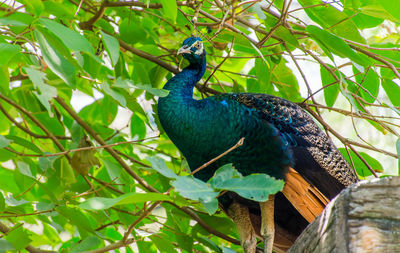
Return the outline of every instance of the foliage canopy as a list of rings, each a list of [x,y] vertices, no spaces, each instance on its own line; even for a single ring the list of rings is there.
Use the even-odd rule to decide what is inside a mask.
[[[255,92],[272,94],[297,102],[314,117],[329,134],[345,145],[340,149],[362,178],[385,171],[375,155],[380,154],[395,160],[395,147],[382,147],[368,144],[369,136],[398,136],[400,99],[399,74],[400,63],[399,40],[400,7],[395,0],[345,0],[326,3],[320,0],[204,1],[184,1],[166,0],[148,1],[8,0],[0,3],[0,159],[0,230],[4,236],[0,238],[0,252],[25,249],[33,253],[38,248],[63,252],[105,252],[112,249],[128,252],[230,252],[240,249],[233,223],[217,209],[216,196],[223,190],[235,190],[240,194],[257,198],[265,194],[257,188],[270,179],[257,183],[260,178],[241,178],[230,165],[220,169],[211,182],[205,183],[190,177],[185,162],[159,126],[154,105],[158,97],[168,95],[161,86],[186,63],[175,56],[181,42],[193,33],[204,38],[208,57],[208,70],[196,93],[198,97],[224,92]],[[357,135],[350,139],[325,120],[333,113],[346,116]],[[309,76],[304,74],[309,65],[319,66],[319,72]],[[275,181],[271,191],[279,191],[281,183]],[[318,82],[321,77],[322,89],[312,85],[314,79]],[[255,185],[251,194],[242,185]],[[357,125],[366,122],[360,131]]]

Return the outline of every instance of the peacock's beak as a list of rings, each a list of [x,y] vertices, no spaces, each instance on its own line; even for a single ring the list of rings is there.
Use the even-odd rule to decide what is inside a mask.
[[[186,53],[191,54],[191,51],[189,47],[185,45],[185,46],[182,47],[178,50],[177,55],[185,54]]]

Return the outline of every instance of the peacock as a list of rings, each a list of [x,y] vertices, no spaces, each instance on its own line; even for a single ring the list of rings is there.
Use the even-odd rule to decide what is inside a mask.
[[[244,93],[225,93],[198,100],[193,98],[193,90],[195,85],[204,75],[206,68],[206,52],[202,40],[197,37],[188,37],[177,52],[191,63],[166,83],[164,87],[170,93],[165,97],[158,98],[158,117],[164,130],[186,159],[192,171],[234,146],[244,136],[244,144],[193,175],[204,181],[209,180],[217,169],[230,162],[244,176],[254,173],[264,173],[272,177],[285,180],[284,190],[272,196],[265,202],[260,203],[245,199],[232,192],[228,192],[219,198],[220,205],[236,225],[243,249],[247,253],[256,252],[257,238],[262,238],[264,242],[264,252],[283,252],[289,248],[296,238],[304,229],[323,209],[327,203],[343,189],[358,180],[356,175],[332,142],[305,111],[296,104],[282,98],[266,94]]]

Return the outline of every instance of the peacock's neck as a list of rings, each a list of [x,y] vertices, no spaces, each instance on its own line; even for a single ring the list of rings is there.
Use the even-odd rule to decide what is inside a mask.
[[[192,64],[187,67],[168,81],[163,88],[170,91],[166,97],[160,97],[158,101],[158,117],[163,128],[169,137],[183,153],[185,157],[190,156],[191,149],[190,147],[199,136],[197,122],[197,121],[204,116],[199,115],[199,106],[202,100],[195,100],[193,97],[193,89],[195,85],[203,76],[206,68],[206,61],[205,56],[201,63],[197,64]]]
[[[187,67],[168,81],[164,87],[164,89],[171,91],[168,97],[173,96],[187,97],[193,98],[193,89],[197,82],[201,79],[205,72],[206,68],[206,58],[205,56],[196,63],[192,63]]]

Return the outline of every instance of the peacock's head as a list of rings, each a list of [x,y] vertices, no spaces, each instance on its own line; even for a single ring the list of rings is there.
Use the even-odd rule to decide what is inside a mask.
[[[179,49],[177,54],[179,55],[180,54],[191,63],[201,63],[206,54],[202,40],[198,37],[191,37],[184,40],[184,41],[181,48]]]

